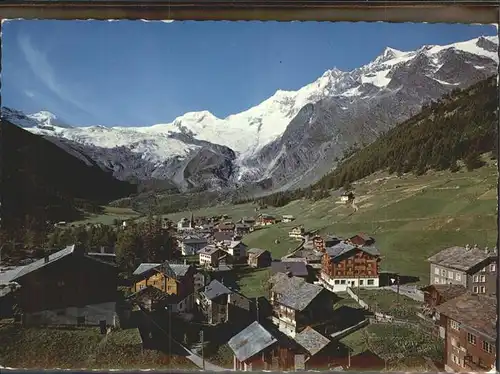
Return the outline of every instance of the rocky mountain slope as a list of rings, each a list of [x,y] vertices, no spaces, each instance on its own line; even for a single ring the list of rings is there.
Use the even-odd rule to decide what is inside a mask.
[[[25,127],[30,131],[49,138],[113,171],[115,176],[121,179],[168,179],[181,189],[198,188],[224,188],[248,182],[272,180],[274,188],[281,189],[304,186],[317,180],[335,166],[335,159],[343,154],[345,150],[355,144],[363,145],[371,142],[379,135],[418,112],[424,103],[438,99],[448,92],[458,88],[464,88],[494,74],[497,69],[498,37],[483,37],[445,46],[425,46],[415,51],[404,52],[389,48],[368,64],[346,73],[335,68],[326,72],[316,81],[296,91],[278,91],[271,97],[260,104],[243,112],[219,119],[207,111],[187,113],[168,124],[160,124],[148,127],[61,127],[53,116],[50,122],[33,115],[28,118],[39,122]],[[17,112],[5,109],[3,115],[19,125],[24,126]]]

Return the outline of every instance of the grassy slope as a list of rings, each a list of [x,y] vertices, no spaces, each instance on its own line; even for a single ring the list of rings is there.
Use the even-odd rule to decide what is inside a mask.
[[[186,369],[196,369],[194,365],[184,357],[176,356],[169,356],[157,351],[145,350],[143,353],[132,330],[115,331],[109,335],[106,342],[98,350],[99,344],[103,338],[98,328],[87,327],[78,329],[48,328],[22,328],[10,325],[0,326],[0,366],[19,368],[62,368],[111,369],[115,368],[130,369],[150,368],[169,369],[181,368]]]
[[[99,223],[107,225],[112,225],[115,219],[122,220],[136,219],[141,214],[129,208],[122,208],[106,206],[102,214],[87,214],[84,220],[76,221],[72,223],[78,225],[88,223],[92,223],[96,224]]]
[[[448,246],[471,244],[493,247],[497,238],[496,215],[496,180],[497,176],[496,167],[491,164],[473,172],[462,171],[452,173],[448,171],[432,172],[422,176],[406,175],[400,178],[394,175],[390,176],[385,173],[377,173],[356,183],[354,187],[359,211],[353,214],[353,209],[338,203],[334,197],[314,202],[303,200],[295,201],[281,208],[269,208],[265,213],[284,214],[292,214],[298,219],[292,224],[281,224],[249,234],[243,239],[249,246],[269,249],[275,257],[280,257],[297,243],[283,239],[279,245],[274,244],[275,237],[284,238],[290,227],[299,224],[304,224],[307,229],[320,229],[320,232],[347,236],[361,231],[373,235],[384,258],[381,264],[382,270],[398,271],[402,274],[420,277],[422,283],[429,282],[429,266],[425,259]],[[256,214],[252,203],[234,206],[221,206],[192,212],[196,215],[229,214],[235,219]],[[190,212],[184,212],[167,216],[175,221],[184,216],[189,216]]]

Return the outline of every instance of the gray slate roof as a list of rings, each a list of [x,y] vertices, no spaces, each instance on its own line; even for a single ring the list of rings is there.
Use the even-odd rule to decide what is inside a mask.
[[[198,254],[212,254],[220,250],[220,249],[213,245],[207,245],[199,251],[198,250]]]
[[[152,269],[159,267],[162,264],[160,263],[142,263],[134,270],[133,275],[140,275]]]
[[[307,327],[301,332],[295,336],[295,341],[303,347],[307,351],[313,356],[327,346],[331,341],[329,339],[310,327]]]
[[[15,275],[11,280],[15,280],[20,278],[34,271],[44,267],[69,255],[73,254],[75,249],[75,245],[71,245],[59,251],[49,255],[49,261],[46,263],[44,258],[41,259],[24,266],[20,267],[19,271]]]
[[[273,284],[271,291],[280,294],[285,294],[289,288],[297,288],[306,281],[302,278],[294,277],[289,277],[283,273],[277,273],[272,276],[268,281]]]
[[[463,271],[468,271],[490,257],[494,256],[492,252],[487,253],[482,249],[468,249],[456,246],[445,249],[434,255],[428,258],[428,261],[437,265],[449,268],[451,268]]]
[[[325,290],[323,287],[316,285],[304,282],[298,287],[292,287],[288,288],[287,292],[282,295],[277,301],[281,304],[290,308],[297,311],[301,311],[305,309],[321,292]]]
[[[496,331],[497,317],[498,319],[497,308],[497,298],[467,292],[440,305],[436,308],[440,314],[444,315],[464,325],[464,329],[468,330],[472,333],[478,332],[488,337],[490,342],[494,342],[497,335]]]
[[[372,245],[365,246],[359,247],[345,242],[341,242],[333,246],[326,248],[326,253],[331,257],[329,258],[334,259],[351,251],[355,249],[358,249],[367,253],[373,256],[380,256],[380,252],[376,246]]]
[[[238,360],[241,362],[245,361],[272,345],[277,341],[269,332],[256,321],[255,321],[239,333],[231,338],[228,342],[229,346]]]
[[[290,273],[294,276],[308,276],[307,264],[303,261],[275,261],[271,263],[271,270],[273,274],[280,272],[281,273]]]
[[[213,280],[210,284],[206,286],[203,292],[203,293],[208,300],[212,300],[223,294],[228,294],[232,293],[232,291],[224,285],[217,280]]]
[[[248,250],[249,255],[250,254],[254,254],[257,258],[258,257],[265,253],[265,252],[269,252],[267,250],[258,248],[252,248]]]
[[[154,269],[165,274],[168,277],[176,279],[182,277],[186,274],[190,267],[190,265],[178,264],[170,264],[166,262],[162,264],[160,263],[143,263],[139,265],[137,269],[133,273],[133,275],[142,275]]]

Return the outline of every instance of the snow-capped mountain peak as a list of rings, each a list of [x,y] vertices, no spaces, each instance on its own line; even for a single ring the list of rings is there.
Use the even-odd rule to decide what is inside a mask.
[[[368,64],[349,71],[342,71],[335,67],[326,71],[314,81],[296,90],[277,89],[274,94],[258,104],[238,113],[232,114],[224,118],[219,118],[207,110],[186,113],[169,122],[146,127],[104,127],[100,126],[68,128],[63,128],[57,118],[49,112],[40,112],[28,117],[8,109],[8,114],[14,123],[24,122],[31,132],[59,137],[87,146],[92,145],[101,149],[125,148],[142,159],[152,162],[155,166],[168,164],[172,160],[189,160],[195,152],[200,152],[207,143],[227,147],[236,154],[235,167],[241,177],[248,168],[248,161],[261,157],[262,153],[283,138],[290,124],[307,104],[317,104],[326,101],[343,113],[334,112],[334,117],[328,119],[329,126],[339,131],[355,122],[355,118],[364,116],[368,110],[385,110],[376,116],[386,127],[417,110],[425,102],[431,99],[437,99],[443,94],[456,87],[462,88],[495,72],[498,61],[498,36],[478,38],[443,46],[428,45],[412,51],[403,51],[388,47]],[[401,106],[399,112],[388,115],[389,102],[394,106]],[[303,123],[314,123],[312,115]],[[268,165],[279,165],[277,157]],[[375,126],[370,120],[365,127]],[[256,174],[263,173],[261,168]]]

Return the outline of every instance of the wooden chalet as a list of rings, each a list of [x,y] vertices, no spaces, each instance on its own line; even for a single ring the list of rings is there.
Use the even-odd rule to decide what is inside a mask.
[[[118,270],[116,266],[85,254],[83,248],[77,245],[72,245],[29,264],[11,269],[8,275],[4,274],[2,282],[14,282],[19,285],[17,299],[20,307],[23,312],[23,322],[28,325],[76,325],[115,326],[117,321],[116,314],[117,289],[118,281]]]
[[[250,267],[257,268],[261,268],[268,267],[271,265],[272,261],[271,253],[267,250],[256,248],[251,248],[248,252],[248,257],[247,262]]]
[[[235,291],[230,289],[217,280],[212,280],[203,290],[199,292],[196,303],[199,305],[200,309],[207,319],[208,324],[215,325],[241,319],[247,317],[251,309],[250,300]]]
[[[375,243],[375,239],[363,233],[361,233],[353,236],[348,239],[348,242],[352,243],[353,245],[360,246],[369,246],[374,244]]]
[[[286,338],[282,339],[279,333],[277,335],[275,331],[271,332],[260,323],[256,321],[228,340],[228,345],[233,352],[234,356],[234,364],[233,369],[237,371],[276,370],[285,371],[294,369],[294,346],[290,344],[290,340]]]
[[[217,224],[214,228],[216,231],[228,233],[234,233],[236,226],[233,222],[222,222],[218,224]]]
[[[193,294],[195,288],[194,281],[194,277],[196,270],[193,266],[181,264],[173,264],[166,262],[162,264],[154,263],[146,263],[140,264],[133,274],[135,281],[132,290],[134,292],[138,292],[150,286],[158,289],[164,293],[171,296],[175,296],[175,298],[171,297],[172,300],[176,299],[172,304],[179,305],[178,312],[187,312],[191,310],[193,306],[194,298]]]
[[[266,214],[259,214],[256,221],[256,224],[262,226],[272,225],[277,223],[277,219],[273,216]]]
[[[437,320],[440,317],[435,315],[435,308],[440,305],[463,294],[467,291],[466,287],[462,285],[452,284],[440,284],[438,285],[429,285],[421,289],[424,293],[424,301],[425,305],[424,312],[431,317],[436,317]]]
[[[314,249],[315,249],[321,252],[325,252],[326,247],[331,247],[343,241],[339,238],[335,236],[327,235],[325,236],[315,235],[312,239]]]
[[[440,325],[444,328],[445,348],[445,370],[449,372],[485,372],[495,369],[496,355],[496,348],[498,333],[498,322],[497,299],[494,297],[467,292],[436,307],[437,311],[440,315]]]
[[[299,277],[305,279],[309,278],[309,271],[306,262],[302,259],[295,259],[299,261],[292,261],[291,259],[288,261],[273,261],[271,264],[271,274],[273,275],[279,273],[286,274],[295,277]]]
[[[288,235],[291,238],[298,240],[302,240],[305,233],[305,230],[303,226],[298,226],[293,228],[292,228]]]
[[[215,268],[219,266],[223,257],[227,256],[227,253],[214,245],[208,245],[203,248],[198,252],[199,256],[199,265],[207,267],[211,267]]]
[[[332,318],[332,314],[334,299],[334,295],[323,287],[305,282],[302,278],[293,277],[280,273],[273,276],[269,281],[272,285],[270,298],[273,309],[272,321],[279,329],[283,333],[293,338],[298,333],[308,326],[312,326],[321,325]]]
[[[379,271],[380,253],[376,247],[372,246],[368,246],[358,247],[348,243],[342,242],[334,246],[326,249],[322,259],[322,264],[320,276],[320,280],[324,286],[333,292],[344,291],[349,287],[355,287],[370,288],[379,286]]]

